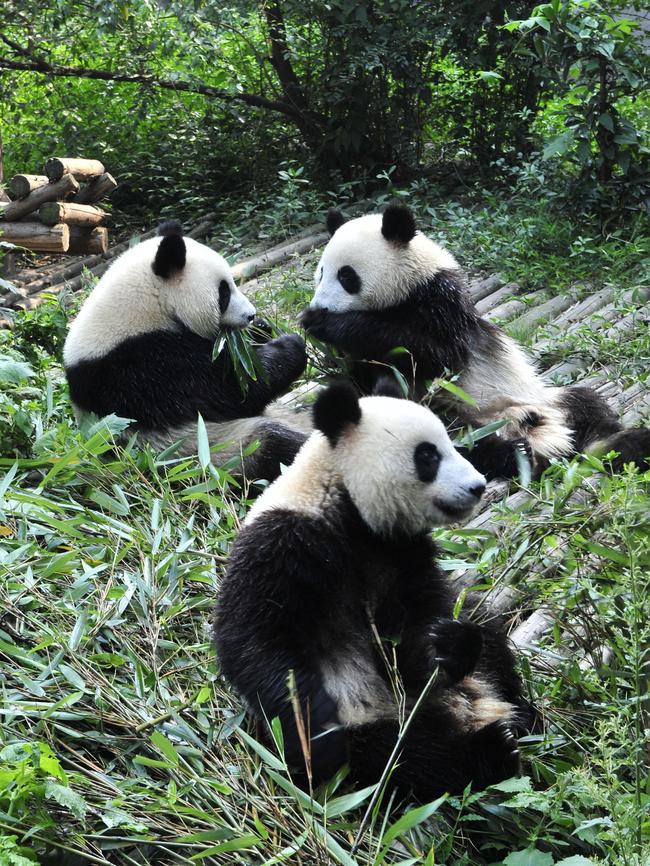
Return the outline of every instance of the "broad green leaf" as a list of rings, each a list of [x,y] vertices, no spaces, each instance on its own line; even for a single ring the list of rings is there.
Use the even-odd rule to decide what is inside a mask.
[[[25,362],[17,360],[7,355],[0,355],[0,383],[7,383],[18,384],[23,381],[32,377],[35,375],[30,365]]]
[[[454,383],[443,379],[439,379],[435,381],[439,387],[447,391],[463,402],[475,407],[478,405],[475,399],[465,392],[464,390]]]
[[[567,130],[550,141],[545,146],[543,152],[543,159],[547,160],[556,155],[562,155],[570,149],[574,139],[574,130]]]
[[[542,852],[535,848],[530,847],[524,850],[510,853],[503,861],[503,866],[553,866],[553,856],[547,852]]]
[[[87,810],[87,804],[83,797],[68,787],[52,781],[48,779],[45,783],[45,795],[46,799],[54,800],[60,805],[66,808],[79,820],[83,819]]]
[[[411,809],[402,816],[386,830],[381,841],[384,847],[384,853],[388,848],[392,841],[416,826],[425,821],[438,810],[447,798],[446,794],[425,805]]]
[[[584,857],[581,855],[574,855],[556,862],[554,866],[597,866],[594,860]]]
[[[197,436],[198,456],[201,467],[205,470],[211,461],[210,444],[205,423],[200,413],[199,412],[197,420]]]
[[[321,816],[324,812],[323,806],[316,801],[286,778],[279,773],[267,767],[266,772],[280,787],[288,793],[305,809]]]
[[[170,762],[174,766],[178,766],[179,762],[179,756],[171,741],[161,733],[158,731],[154,731],[149,738],[158,751],[160,751]]]
[[[262,844],[262,840],[256,836],[251,834],[236,838],[205,850],[190,857],[192,861],[205,859],[220,853],[224,853],[246,849]]]
[[[357,809],[363,802],[369,798],[376,789],[377,784],[353,792],[349,794],[340,796],[328,801],[325,808],[328,818],[333,818],[352,810]]]

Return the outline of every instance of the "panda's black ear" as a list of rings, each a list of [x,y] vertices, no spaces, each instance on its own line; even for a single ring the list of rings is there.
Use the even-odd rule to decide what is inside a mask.
[[[372,396],[383,396],[398,399],[405,399],[405,394],[397,381],[393,376],[383,375],[377,381],[373,389]]]
[[[174,235],[178,235],[182,236],[183,232],[181,223],[177,219],[173,219],[164,222],[159,225],[157,231],[157,235],[161,236]]]
[[[407,244],[412,240],[416,233],[416,225],[414,217],[409,208],[398,202],[393,202],[388,205],[384,211],[382,222],[382,234],[389,241],[403,244]]]
[[[361,419],[361,410],[358,397],[352,386],[346,382],[336,382],[320,393],[314,404],[313,411],[314,426],[326,436],[333,448],[336,444],[347,426],[358,424]]]
[[[326,218],[326,225],[330,236],[333,236],[338,229],[345,223],[345,219],[341,211],[335,208],[330,208],[327,213]]]
[[[184,269],[186,262],[186,247],[182,232],[182,227],[178,221],[173,220],[161,224],[158,229],[158,235],[162,235],[152,266],[152,270],[156,275],[166,279],[173,273]]]

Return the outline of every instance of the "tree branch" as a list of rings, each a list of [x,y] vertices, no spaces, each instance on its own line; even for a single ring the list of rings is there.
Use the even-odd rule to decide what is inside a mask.
[[[158,78],[151,74],[132,74],[113,72],[109,70],[92,69],[51,64],[42,59],[16,60],[0,56],[0,69],[26,71],[58,77],[82,78],[147,85],[169,90],[193,93],[229,102],[242,102],[247,105],[274,111],[297,120],[301,119],[299,108],[287,102],[268,99],[260,95],[243,93],[233,93],[207,85],[198,83],[194,84],[186,81],[174,81]]]
[[[307,101],[301,85],[292,65],[286,35],[286,28],[280,4],[277,0],[269,0],[264,5],[264,12],[267,23],[271,45],[271,61],[277,73],[282,86],[285,98],[303,112],[307,107]]]

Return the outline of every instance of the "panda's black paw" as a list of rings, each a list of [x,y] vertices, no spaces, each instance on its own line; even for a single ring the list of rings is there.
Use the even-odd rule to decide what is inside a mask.
[[[520,756],[516,737],[509,723],[503,720],[497,720],[478,730],[472,735],[468,758],[474,762],[476,776],[482,787],[490,785],[518,775],[520,771]]]
[[[264,319],[256,316],[249,328],[255,343],[258,345],[264,345],[272,339],[275,332],[273,325]]]
[[[277,373],[279,379],[291,382],[304,371],[307,363],[307,358],[305,342],[298,334],[283,334],[269,341],[258,350],[262,358],[271,362]]]
[[[445,675],[448,684],[457,682],[472,672],[476,666],[483,644],[482,632],[480,626],[469,622],[450,619],[440,619],[434,621],[428,633],[433,644],[433,662],[438,665]]]
[[[326,335],[326,325],[329,315],[327,310],[320,308],[307,308],[299,315],[299,323],[309,335],[319,340],[325,339]]]

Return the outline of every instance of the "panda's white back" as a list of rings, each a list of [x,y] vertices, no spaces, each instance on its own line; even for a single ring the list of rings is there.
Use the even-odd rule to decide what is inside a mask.
[[[145,241],[126,251],[111,265],[88,297],[70,328],[64,351],[64,361],[67,366],[85,359],[101,357],[126,339],[159,330],[174,330],[178,320],[200,336],[214,337],[220,321],[218,289],[220,281],[226,280],[234,293],[239,296],[228,263],[215,251],[189,238],[184,238],[187,254],[185,266],[180,272],[164,279],[155,274],[152,267],[161,238],[157,237]]]

